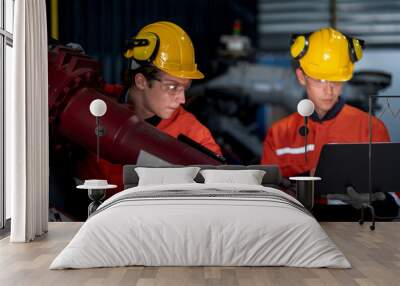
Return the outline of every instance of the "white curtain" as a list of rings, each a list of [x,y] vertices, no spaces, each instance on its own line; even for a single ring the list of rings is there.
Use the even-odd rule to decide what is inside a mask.
[[[46,0],[19,0],[15,2],[13,55],[14,59],[14,68],[12,72],[12,93],[6,95],[6,158],[6,187],[11,189],[11,233],[10,242],[28,242],[48,231],[48,179],[49,175],[48,152],[48,79],[47,46]]]

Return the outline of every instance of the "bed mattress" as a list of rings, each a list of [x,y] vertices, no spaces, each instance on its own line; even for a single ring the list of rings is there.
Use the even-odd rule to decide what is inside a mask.
[[[155,266],[279,266],[349,268],[350,264],[343,254],[330,239],[312,215],[294,198],[276,189],[254,185],[224,184],[205,184],[192,183],[168,185],[140,186],[123,191],[106,200],[84,224],[72,240],[51,264],[50,269],[108,267],[136,265]]]

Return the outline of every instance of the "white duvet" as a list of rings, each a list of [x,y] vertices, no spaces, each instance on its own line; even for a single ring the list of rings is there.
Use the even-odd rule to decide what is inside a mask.
[[[128,189],[111,197],[100,206],[97,213],[90,217],[72,240],[50,265],[50,269],[103,267],[136,265],[155,266],[245,266],[281,266],[351,268],[350,264],[341,252],[330,239],[315,219],[301,208],[301,204],[293,198],[276,189],[252,185],[212,184],[179,184],[175,185],[145,186]],[[155,192],[163,193],[178,190],[174,197],[154,197]],[[252,191],[263,191],[268,198],[253,196]],[[142,197],[131,199],[122,199],[131,196],[151,194],[150,198]],[[206,194],[200,197],[190,196],[190,192]],[[189,190],[189,195],[178,195],[184,192]],[[225,192],[227,196],[217,196],[221,193]],[[242,194],[237,197],[232,193]]]

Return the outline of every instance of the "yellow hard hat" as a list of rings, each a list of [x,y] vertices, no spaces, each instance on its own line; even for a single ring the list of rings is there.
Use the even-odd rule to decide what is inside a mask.
[[[309,76],[320,80],[337,81],[346,81],[351,79],[353,74],[354,63],[362,58],[364,43],[362,40],[349,37],[334,29],[330,28],[324,28],[312,33],[301,35],[294,35],[292,39],[291,54],[294,59],[298,60],[303,71]]]
[[[170,22],[162,21],[150,24],[141,29],[136,37],[132,38],[124,55],[127,58],[132,58],[140,64],[146,63],[150,63],[166,73],[179,78],[192,79],[201,79],[205,77],[197,68],[195,61],[195,57],[193,45],[191,40],[184,30],[175,24]]]

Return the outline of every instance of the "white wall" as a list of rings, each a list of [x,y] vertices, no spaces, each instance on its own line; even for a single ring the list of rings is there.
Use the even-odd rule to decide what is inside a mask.
[[[372,70],[388,72],[392,74],[392,84],[390,87],[379,93],[379,95],[400,95],[400,49],[368,49],[364,51],[364,55],[361,61],[356,64],[356,70]],[[396,99],[389,99],[390,105],[394,113],[398,113],[397,118],[394,118],[392,114],[387,111],[383,114],[382,119],[388,128],[393,142],[400,142],[400,98]],[[378,102],[383,106],[387,104],[385,99],[382,99]]]

